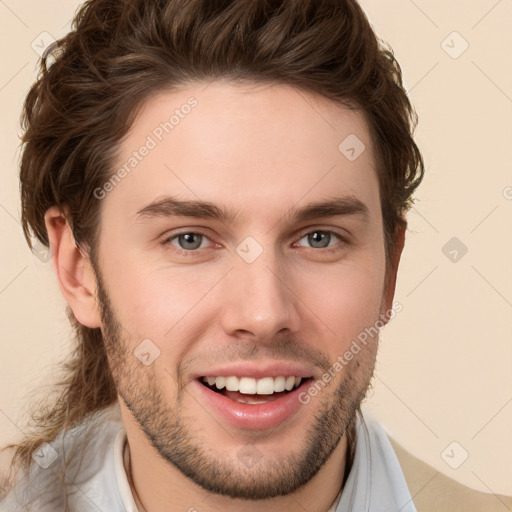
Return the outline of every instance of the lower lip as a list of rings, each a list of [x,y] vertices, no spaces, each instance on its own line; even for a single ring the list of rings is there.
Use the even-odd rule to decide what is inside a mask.
[[[274,401],[262,404],[249,404],[237,402],[211,390],[202,384],[197,379],[190,384],[196,387],[199,394],[203,402],[206,402],[208,410],[213,409],[226,422],[236,428],[256,430],[274,428],[292,416],[300,409],[301,405],[298,396],[303,390],[301,386],[285,394],[281,397]]]

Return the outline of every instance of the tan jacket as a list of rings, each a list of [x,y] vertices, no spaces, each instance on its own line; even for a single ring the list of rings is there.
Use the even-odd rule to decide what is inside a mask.
[[[408,487],[418,512],[512,512],[512,497],[480,492],[467,487],[446,476],[415,457],[407,451],[394,440],[388,436],[402,468]]]

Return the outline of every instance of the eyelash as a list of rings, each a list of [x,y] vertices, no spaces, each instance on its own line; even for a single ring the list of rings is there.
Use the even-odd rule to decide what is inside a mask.
[[[165,247],[172,245],[176,254],[187,257],[196,256],[200,249],[185,250],[173,245],[171,241],[183,235],[190,234],[200,235],[208,239],[210,239],[208,235],[200,230],[196,231],[182,231],[164,239],[161,243]],[[318,233],[334,235],[336,237],[341,241],[338,244],[319,249],[310,247],[309,249],[318,252],[332,252],[340,249],[335,246],[342,244],[346,245],[348,242],[346,238],[337,232],[329,229],[314,229],[299,233],[297,242],[301,240],[309,234]]]

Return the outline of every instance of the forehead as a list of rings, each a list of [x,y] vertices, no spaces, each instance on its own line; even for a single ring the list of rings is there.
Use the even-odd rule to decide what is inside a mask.
[[[247,220],[263,213],[281,215],[285,209],[330,196],[352,196],[369,205],[379,202],[377,171],[370,134],[363,114],[334,103],[324,98],[287,86],[278,84],[250,86],[220,81],[209,83],[198,83],[181,89],[152,96],[143,105],[127,136],[120,145],[114,172],[123,176],[110,189],[103,207],[132,218],[147,204],[167,195],[189,199],[209,201],[237,212],[237,218]]]

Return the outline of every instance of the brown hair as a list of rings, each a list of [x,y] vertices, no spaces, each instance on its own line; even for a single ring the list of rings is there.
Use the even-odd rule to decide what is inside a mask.
[[[395,230],[412,204],[411,196],[423,177],[424,166],[421,154],[413,139],[417,117],[402,85],[402,73],[391,49],[376,37],[366,16],[356,0],[88,0],[79,10],[70,33],[58,42],[58,48],[42,59],[40,76],[29,92],[24,105],[21,171],[22,226],[30,245],[32,234],[44,244],[49,245],[43,214],[54,204],[67,212],[77,243],[93,249],[99,224],[100,204],[94,193],[112,174],[116,151],[145,99],[153,93],[184,86],[194,81],[220,79],[252,83],[277,83],[290,85],[362,111],[369,125],[377,158],[387,252],[393,244]],[[60,386],[58,399],[33,417],[38,430],[16,446],[15,460],[27,468],[33,452],[41,443],[53,440],[58,432],[79,424],[85,416],[116,402],[116,391],[107,362],[101,331],[79,325],[69,311],[77,336],[76,352],[66,367],[66,377]]]

